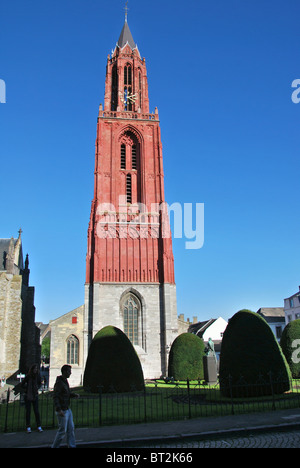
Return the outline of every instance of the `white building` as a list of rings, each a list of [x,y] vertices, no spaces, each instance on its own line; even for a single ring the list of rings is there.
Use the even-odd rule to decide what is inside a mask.
[[[268,308],[260,308],[257,312],[258,314],[264,318],[272,330],[278,342],[279,341],[280,341],[283,330],[285,327],[285,319],[284,308],[280,307],[272,307]]]
[[[285,323],[287,324],[293,320],[298,319],[300,318],[300,285],[299,287],[299,291],[291,296],[285,299],[284,298],[284,303]]]
[[[202,338],[206,344],[210,337],[214,343],[215,351],[218,360],[220,354],[223,335],[228,324],[228,322],[221,317],[215,319],[211,319],[206,321],[194,323],[189,326],[188,332],[192,333]]]

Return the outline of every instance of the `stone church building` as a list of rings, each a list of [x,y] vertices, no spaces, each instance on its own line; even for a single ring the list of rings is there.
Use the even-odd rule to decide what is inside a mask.
[[[26,257],[24,266],[23,258],[21,234],[21,229],[18,238],[0,239],[0,375],[1,379],[5,379],[7,383],[15,384],[17,372],[26,373],[32,364],[40,362],[39,330],[35,324],[34,287],[29,286],[29,273],[30,275],[28,255]]]
[[[118,41],[112,55],[107,57],[104,104],[104,108],[100,104],[97,125],[94,182],[94,198],[92,202],[88,234],[86,265],[85,301],[82,306],[50,322],[51,331],[50,388],[60,371],[60,366],[66,362],[72,365],[71,385],[81,384],[89,347],[92,339],[99,330],[108,325],[116,326],[125,332],[134,346],[142,364],[145,378],[155,378],[167,373],[168,350],[178,334],[178,325],[172,242],[164,193],[164,182],[162,148],[159,116],[156,108],[153,114],[149,112],[149,105],[146,63],[133,39],[126,19]]]

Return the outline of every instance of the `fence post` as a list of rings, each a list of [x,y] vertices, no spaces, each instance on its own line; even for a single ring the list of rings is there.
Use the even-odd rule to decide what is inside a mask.
[[[144,420],[145,424],[147,421],[147,417],[146,402],[146,386],[144,382]]]
[[[272,378],[272,371],[270,371],[269,374],[271,388],[272,394],[272,410],[275,410],[276,409],[274,395],[273,383]]]
[[[5,423],[4,428],[4,432],[7,432],[8,420],[8,411],[10,395],[10,389],[9,387],[7,391],[6,408]]]
[[[102,388],[100,384],[99,389],[99,426],[103,425],[102,424]]]
[[[232,378],[230,374],[229,374],[228,378],[229,382],[230,393],[231,403],[231,414],[234,415],[234,409],[233,400],[232,383]]]
[[[188,399],[189,415],[189,419],[191,419],[191,411],[190,396],[190,383],[188,378],[187,381],[187,385],[188,395]]]

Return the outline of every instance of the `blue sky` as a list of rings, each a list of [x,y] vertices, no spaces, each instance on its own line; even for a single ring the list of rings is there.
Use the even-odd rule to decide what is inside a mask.
[[[205,203],[204,246],[198,250],[185,250],[186,239],[173,239],[178,312],[202,320],[220,316],[226,319],[242,308],[257,310],[261,307],[283,306],[283,299],[297,291],[300,284],[299,143],[300,105],[292,102],[292,81],[300,78],[300,5],[298,0],[229,0],[145,1],[129,0],[128,21],[132,34],[147,65],[151,112],[158,106],[162,135],[166,199],[168,203]],[[47,322],[83,304],[88,223],[93,192],[94,152],[98,106],[104,99],[106,57],[115,46],[123,26],[125,0],[53,0],[49,2],[38,0],[5,0],[1,2],[0,19],[1,58],[0,77],[6,84],[6,103],[0,103],[0,153],[1,157],[0,208],[1,214],[0,237],[16,236],[21,225],[24,253],[29,253],[31,273],[30,282],[35,288],[36,320]]]

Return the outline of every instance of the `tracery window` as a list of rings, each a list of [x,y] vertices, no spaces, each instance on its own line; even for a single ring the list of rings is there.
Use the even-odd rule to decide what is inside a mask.
[[[123,308],[124,331],[128,338],[134,345],[138,345],[138,340],[139,332],[138,327],[140,311],[140,307],[138,299],[131,294],[125,302]]]
[[[126,202],[130,204],[138,202],[141,202],[141,176],[140,172],[141,164],[141,146],[139,141],[135,134],[132,131],[128,130],[121,135],[119,142],[119,167],[122,171],[122,176],[120,180],[122,193],[125,197]]]
[[[72,335],[68,338],[67,343],[67,364],[71,364],[69,365],[75,364],[79,365],[79,341],[76,336]]]

